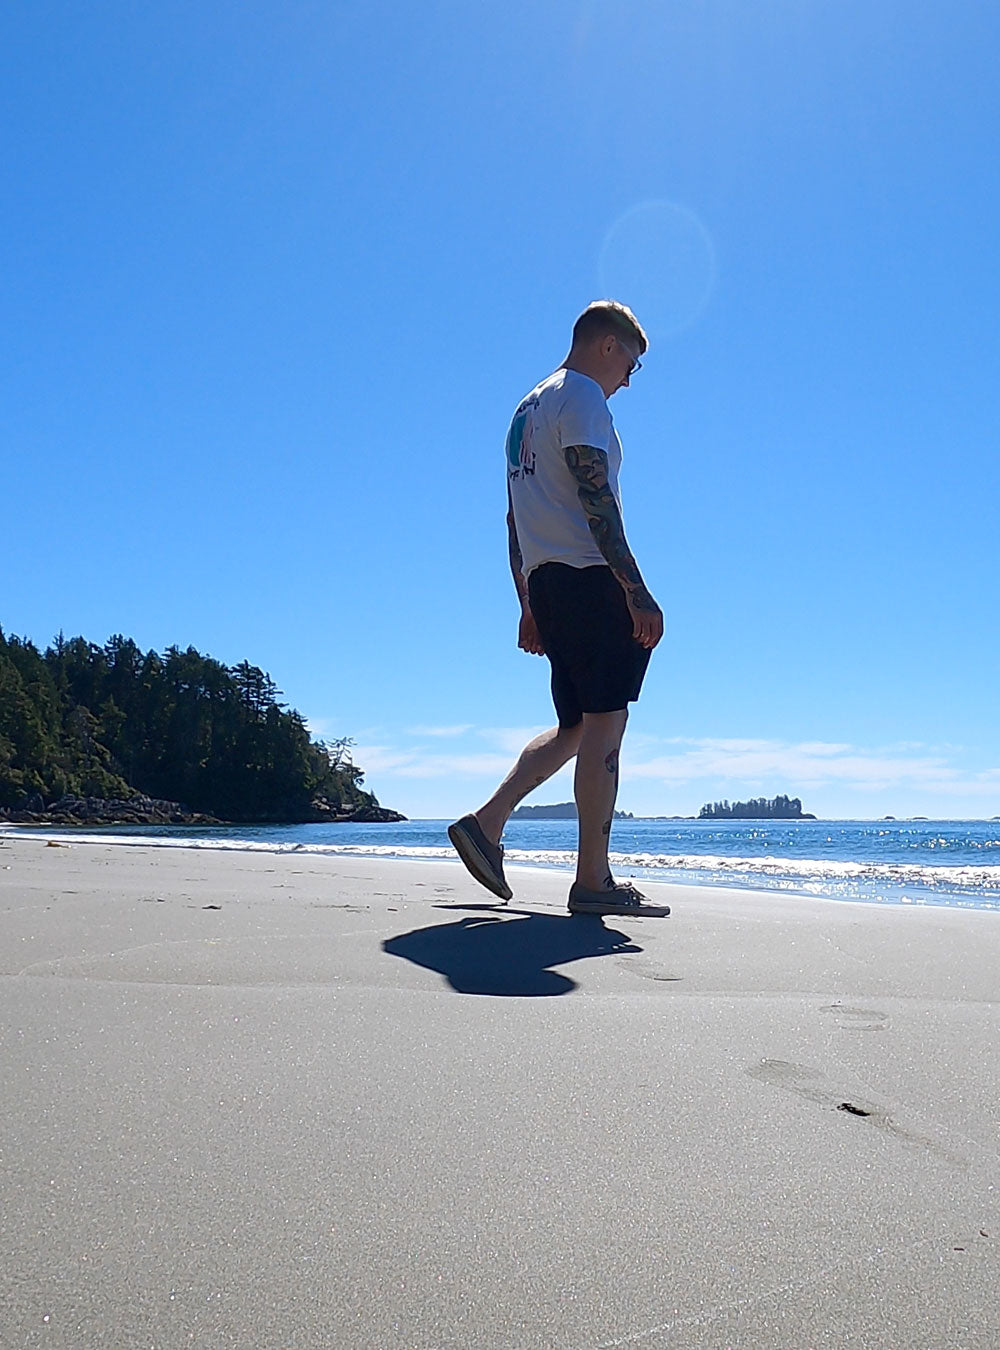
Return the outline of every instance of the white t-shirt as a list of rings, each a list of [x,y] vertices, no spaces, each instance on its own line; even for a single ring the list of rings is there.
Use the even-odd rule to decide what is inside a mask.
[[[579,568],[607,563],[593,539],[578,491],[578,484],[567,465],[564,452],[568,446],[587,445],[606,451],[608,458],[608,482],[620,510],[618,479],[623,451],[604,394],[597,382],[578,372],[561,368],[542,382],[518,405],[507,436],[507,472],[517,536],[521,551],[525,576],[544,562],[555,561]]]

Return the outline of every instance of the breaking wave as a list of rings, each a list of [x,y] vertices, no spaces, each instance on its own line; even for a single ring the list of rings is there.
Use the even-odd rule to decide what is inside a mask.
[[[771,890],[836,898],[902,903],[948,903],[1000,910],[1000,865],[958,864],[920,864],[913,862],[852,861],[768,855],[758,856],[637,851],[610,854],[613,868],[647,880]],[[79,833],[55,831],[52,835],[68,842],[126,847],[203,849],[250,853],[364,857],[416,861],[457,861],[451,847],[433,845],[305,842],[212,837]],[[576,855],[572,849],[506,848],[505,858],[511,865],[571,870]],[[49,837],[50,832],[12,830],[7,834],[33,838]]]

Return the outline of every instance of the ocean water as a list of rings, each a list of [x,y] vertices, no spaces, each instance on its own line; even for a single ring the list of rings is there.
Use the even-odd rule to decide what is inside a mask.
[[[1000,821],[735,821],[691,822],[618,820],[612,830],[612,863],[618,876],[735,888],[775,890],[793,894],[885,904],[935,905],[1000,911]],[[43,831],[164,845],[372,856],[414,860],[456,858],[446,836],[447,820],[413,820],[401,824],[191,827],[102,827],[89,831]],[[508,863],[570,871],[574,861],[576,822],[527,820],[510,823],[504,837]]]

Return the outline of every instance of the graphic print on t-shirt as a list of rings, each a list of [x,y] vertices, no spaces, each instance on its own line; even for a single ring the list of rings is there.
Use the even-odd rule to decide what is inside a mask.
[[[510,478],[516,479],[523,475],[532,475],[535,471],[535,454],[531,444],[532,438],[532,419],[531,414],[539,405],[539,397],[530,396],[519,405],[512,421],[507,437],[507,454]]]

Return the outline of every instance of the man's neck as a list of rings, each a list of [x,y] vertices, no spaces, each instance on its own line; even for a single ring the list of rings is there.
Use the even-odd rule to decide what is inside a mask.
[[[588,359],[586,354],[581,355],[572,350],[563,363],[563,368],[583,375],[589,378],[599,385],[604,393],[604,388],[599,377],[599,371],[594,362]],[[605,392],[605,397],[609,396]]]

